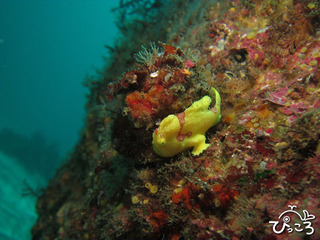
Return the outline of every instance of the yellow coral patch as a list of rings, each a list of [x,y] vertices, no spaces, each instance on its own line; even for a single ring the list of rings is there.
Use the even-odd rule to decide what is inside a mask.
[[[154,194],[157,193],[158,189],[159,188],[155,185],[152,185],[150,188],[150,193]]]
[[[153,185],[149,182],[148,181],[145,185],[146,188],[150,189],[152,186]]]
[[[172,191],[175,191],[173,192],[177,194],[182,191],[183,188],[181,187],[177,188],[176,188]]]
[[[137,204],[140,200],[138,196],[136,195],[132,197],[132,202],[133,204]]]

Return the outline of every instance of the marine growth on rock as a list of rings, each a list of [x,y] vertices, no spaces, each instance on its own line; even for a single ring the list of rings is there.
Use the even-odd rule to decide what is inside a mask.
[[[91,93],[88,99],[86,124],[79,142],[69,160],[57,173],[38,200],[37,207],[39,218],[32,230],[33,239],[193,239],[265,239],[320,239],[320,66],[320,3],[311,0],[257,1],[169,1],[123,0],[118,8],[121,36],[105,67],[97,79],[88,82]],[[299,220],[291,218],[274,231],[273,224],[290,205],[302,213],[306,211],[316,218]]]

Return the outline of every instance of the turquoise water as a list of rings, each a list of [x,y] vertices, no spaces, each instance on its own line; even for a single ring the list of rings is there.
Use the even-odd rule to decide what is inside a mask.
[[[30,228],[36,219],[35,206],[36,198],[31,196],[21,197],[23,191],[26,187],[25,181],[33,188],[43,187],[54,172],[74,146],[79,137],[85,115],[84,106],[86,101],[85,96],[88,91],[82,84],[86,75],[94,75],[96,69],[102,68],[104,63],[102,57],[109,55],[104,45],[112,45],[117,34],[115,23],[115,16],[110,10],[118,5],[118,1],[98,1],[92,0],[82,1],[48,1],[24,1],[0,0],[0,165],[0,198],[1,203],[0,212],[0,239],[30,239]]]
[[[31,239],[30,229],[36,220],[37,216],[35,210],[36,198],[31,195],[23,197],[23,193],[27,186],[23,184],[26,180],[30,186],[43,186],[46,184],[46,180],[39,174],[30,174],[25,168],[20,165],[18,160],[0,152],[0,170],[1,168],[0,177],[0,213],[1,211],[0,224],[1,228],[0,235],[0,239],[4,240],[9,239]]]

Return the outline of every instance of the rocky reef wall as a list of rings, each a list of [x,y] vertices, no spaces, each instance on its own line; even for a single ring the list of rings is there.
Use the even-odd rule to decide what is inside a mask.
[[[257,1],[164,1],[130,0],[122,2],[117,11],[119,15],[119,28],[123,34],[115,46],[106,46],[110,52],[110,57],[106,58],[106,66],[96,78],[87,79],[86,84],[91,91],[87,105],[87,121],[80,140],[69,161],[60,168],[38,200],[37,207],[39,218],[32,230],[33,239],[238,239],[320,239],[320,196],[319,191],[320,175],[320,4],[316,1]],[[273,228],[273,224],[288,207],[304,213],[304,219],[296,219],[291,216],[291,222],[279,223],[279,227]],[[200,111],[213,111],[215,124],[207,123],[206,115]],[[198,121],[192,121],[187,108],[194,105],[193,119],[198,117]],[[212,87],[221,95],[221,106],[217,107],[217,94],[213,94]],[[165,154],[158,155],[153,149],[163,145]],[[209,107],[200,101],[205,96],[212,101]],[[165,129],[159,139],[155,139],[160,133],[160,129]],[[202,151],[191,151],[199,145]]]

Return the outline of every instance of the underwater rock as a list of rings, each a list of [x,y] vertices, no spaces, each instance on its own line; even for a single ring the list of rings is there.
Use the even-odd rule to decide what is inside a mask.
[[[320,78],[320,4],[316,1],[177,1],[124,0],[118,9],[120,29],[123,35],[117,44],[108,63],[97,79],[87,83],[91,93],[88,99],[86,124],[80,140],[68,162],[60,168],[40,197],[37,204],[38,220],[32,229],[33,239],[234,239],[320,239],[320,197],[320,119],[319,106]],[[188,151],[179,151],[163,154],[169,158],[162,158],[153,151],[152,134],[167,116],[177,116],[195,102],[210,95],[210,88],[216,89],[221,95],[221,121],[213,128],[208,127],[201,133],[207,144],[201,154],[192,154]],[[281,225],[274,232],[273,223],[290,206],[297,206],[301,214],[305,211],[316,218],[309,220],[308,226],[302,230],[286,219],[288,227],[280,233]],[[204,121],[199,117],[199,125]]]

